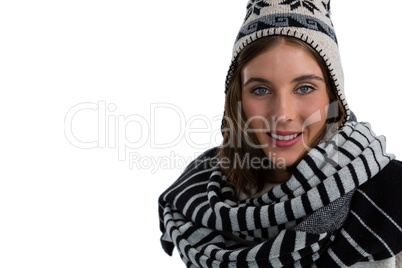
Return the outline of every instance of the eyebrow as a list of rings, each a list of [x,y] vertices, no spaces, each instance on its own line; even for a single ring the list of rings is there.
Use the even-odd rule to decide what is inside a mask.
[[[253,82],[255,82],[266,83],[271,84],[271,82],[269,80],[261,78],[250,78],[250,79],[246,81],[243,85],[243,87],[244,87]]]
[[[301,82],[307,80],[316,80],[320,81],[325,82],[324,79],[319,76],[312,74],[308,75],[303,75],[292,80],[292,83]]]
[[[324,79],[319,76],[312,74],[308,74],[310,75],[303,75],[296,78],[291,81],[291,83],[295,83],[300,82],[307,80],[316,80],[320,81],[325,82]],[[264,83],[272,84],[272,82],[266,79],[262,78],[250,78],[250,79],[246,81],[243,85],[243,87],[244,87],[253,82],[257,82]]]

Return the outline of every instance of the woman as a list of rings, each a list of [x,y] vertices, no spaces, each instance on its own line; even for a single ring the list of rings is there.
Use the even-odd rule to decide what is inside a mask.
[[[209,150],[189,165],[177,181],[160,196],[159,203],[162,246],[169,255],[175,245],[187,267],[343,267],[347,266],[366,267],[399,267],[402,248],[402,194],[402,164],[385,151],[385,137],[376,137],[368,123],[358,123],[348,107],[343,88],[343,78],[336,37],[329,17],[329,1],[291,1],[287,0],[267,1],[250,0],[248,4],[246,17],[235,43],[232,62],[227,78],[225,112],[222,128],[224,138],[222,146]]]

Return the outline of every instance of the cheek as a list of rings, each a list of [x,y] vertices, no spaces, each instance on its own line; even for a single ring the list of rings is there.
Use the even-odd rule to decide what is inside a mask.
[[[262,128],[265,126],[266,122],[264,122],[263,118],[266,119],[269,112],[267,108],[268,108],[268,106],[265,102],[261,102],[253,100],[243,99],[242,103],[242,107],[245,114],[248,122],[252,128]]]
[[[329,99],[325,98],[321,98],[323,99],[313,101],[305,105],[302,106],[304,106],[302,118],[303,118],[303,124],[312,130],[316,132],[318,132],[325,126],[326,122],[327,114],[327,110],[329,102]]]
[[[326,104],[323,104],[315,102],[311,102],[302,106],[301,113],[302,113],[304,118],[315,117],[319,115],[321,116],[326,114],[325,110],[326,106]]]

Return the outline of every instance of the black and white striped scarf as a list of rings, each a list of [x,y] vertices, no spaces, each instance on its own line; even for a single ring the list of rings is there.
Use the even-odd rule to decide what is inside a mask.
[[[313,148],[299,163],[289,181],[276,186],[260,197],[239,201],[235,197],[235,190],[222,174],[216,161],[216,149],[212,149],[191,163],[177,181],[160,196],[159,202],[160,227],[163,234],[161,240],[164,250],[171,255],[175,245],[187,267],[308,267],[325,263],[325,267],[334,267],[353,264],[358,261],[389,257],[398,253],[402,248],[402,243],[394,245],[387,244],[387,239],[375,233],[380,241],[385,243],[387,250],[380,252],[378,248],[368,249],[358,243],[359,230],[370,229],[362,218],[367,209],[351,209],[351,199],[360,194],[369,204],[374,202],[361,188],[367,182],[386,167],[395,156],[385,153],[385,137],[374,135],[368,123],[348,123],[330,139]],[[401,228],[402,213],[398,213],[400,219],[393,219],[394,215],[388,211],[382,215],[391,219],[396,229]],[[355,219],[355,223],[348,229],[344,228],[349,218]],[[339,247],[343,249],[350,248],[348,252],[340,254],[336,251]],[[398,239],[402,242],[402,228]],[[347,241],[342,245],[342,238]]]

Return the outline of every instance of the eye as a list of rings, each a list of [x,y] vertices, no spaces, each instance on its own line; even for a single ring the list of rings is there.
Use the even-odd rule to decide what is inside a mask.
[[[253,94],[258,95],[263,95],[268,94],[270,93],[269,89],[262,87],[257,87],[259,88],[254,88],[252,91]]]
[[[308,94],[312,92],[313,90],[314,92],[314,88],[310,86],[303,86],[299,88],[296,91],[296,93],[301,94]]]

